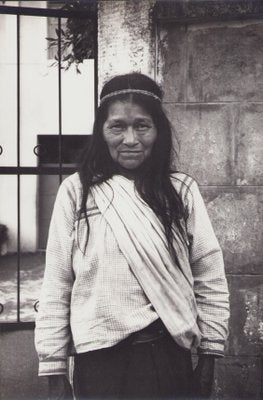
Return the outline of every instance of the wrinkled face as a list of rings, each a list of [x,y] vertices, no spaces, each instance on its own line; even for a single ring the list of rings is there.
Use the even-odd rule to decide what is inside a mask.
[[[157,130],[151,116],[140,106],[130,101],[122,102],[118,100],[109,105],[108,116],[103,126],[103,136],[108,148],[112,159],[125,169],[132,170],[138,168],[151,154],[152,148],[157,136]]]

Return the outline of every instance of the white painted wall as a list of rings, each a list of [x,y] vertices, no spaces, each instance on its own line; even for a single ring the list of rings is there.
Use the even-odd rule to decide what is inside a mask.
[[[55,61],[47,59],[47,18],[23,16],[21,20],[21,108],[20,133],[21,137],[20,146],[20,166],[37,166],[37,159],[33,152],[33,148],[37,143],[37,135],[46,134],[58,134],[58,68],[50,65]],[[0,166],[17,166],[17,143],[16,139],[17,131],[17,96],[16,31],[16,17],[11,15],[0,15],[0,143],[4,150],[0,158]],[[93,60],[87,60],[80,66],[81,74],[77,74],[74,67],[67,71],[62,71],[62,134],[91,134],[94,115],[94,65]],[[33,251],[37,250],[38,181],[36,176],[21,176],[21,251]],[[6,224],[9,230],[8,252],[15,252],[17,247],[17,182],[15,176],[2,176],[0,178],[0,223]],[[45,7],[46,2],[30,2],[30,6]],[[6,5],[18,5],[17,2],[6,2]],[[20,2],[22,6],[27,6],[26,2]]]

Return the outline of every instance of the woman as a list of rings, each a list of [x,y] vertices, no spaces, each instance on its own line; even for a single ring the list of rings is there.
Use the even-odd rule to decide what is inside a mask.
[[[41,294],[39,314],[36,323],[36,346],[40,361],[39,375],[49,376],[49,390],[51,399],[71,398],[71,388],[66,377],[67,356],[74,353],[74,391],[77,399],[146,399],[168,399],[209,396],[213,380],[214,358],[222,355],[227,331],[228,309],[228,293],[221,251],[216,239],[197,185],[190,176],[171,170],[172,133],[169,122],[162,108],[162,92],[158,85],[147,76],[137,73],[114,77],[103,87],[94,126],[91,147],[85,151],[79,172],[64,180],[58,192],[51,222],[47,250],[45,277]],[[191,350],[194,346],[198,352],[198,363],[194,372],[191,361]]]

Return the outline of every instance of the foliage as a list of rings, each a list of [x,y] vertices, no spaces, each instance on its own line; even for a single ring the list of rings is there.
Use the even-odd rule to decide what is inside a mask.
[[[55,47],[58,49],[59,40],[60,35],[61,51],[61,60],[64,64],[65,70],[69,69],[72,64],[75,64],[77,73],[80,73],[78,66],[86,59],[94,58],[95,52],[96,34],[96,20],[91,17],[84,18],[70,17],[67,20],[65,29],[56,29],[56,38],[46,38],[49,43],[49,47]],[[96,9],[97,5],[95,1],[79,0],[74,1],[66,1],[61,9],[71,11],[85,12],[87,14],[96,15]],[[57,52],[54,58],[58,61],[59,57],[57,49]]]

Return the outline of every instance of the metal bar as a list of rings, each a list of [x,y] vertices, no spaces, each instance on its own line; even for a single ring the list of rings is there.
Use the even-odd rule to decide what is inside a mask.
[[[19,170],[20,164],[20,17],[21,16],[17,15],[17,165],[18,169],[17,178],[17,322],[20,322],[20,272],[21,266],[20,259],[21,243],[20,245],[21,235],[21,230],[20,221],[21,217],[20,200],[21,202],[20,193],[20,174]]]
[[[0,322],[0,332],[4,332],[20,330],[33,330],[35,327],[35,322],[31,321],[27,322]]]
[[[3,175],[18,175],[16,174],[25,175],[57,175],[61,172],[63,174],[73,173],[76,172],[77,167],[75,166],[64,166],[60,168],[59,166],[45,167],[42,166],[38,167],[0,167],[0,174]]]
[[[91,10],[90,11],[80,10],[73,10],[53,9],[49,9],[29,7],[4,6],[0,6],[0,14],[4,14],[21,15],[28,16],[51,17],[56,17],[65,18],[74,17],[82,19],[89,18],[96,18],[96,13]]]
[[[98,18],[96,18],[95,23],[94,46],[94,95],[95,115],[98,107]],[[96,12],[97,14],[97,9]]]
[[[59,181],[61,184],[62,180],[62,176],[61,172],[62,164],[62,96],[61,75],[61,25],[61,18],[58,18],[58,136],[59,141],[58,139],[59,167],[60,170],[59,175]]]

